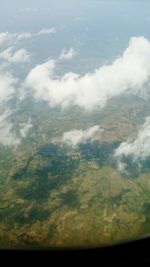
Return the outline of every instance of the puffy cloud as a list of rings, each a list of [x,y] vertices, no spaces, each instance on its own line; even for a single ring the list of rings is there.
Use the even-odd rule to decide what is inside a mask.
[[[0,32],[0,45],[4,45],[5,44],[10,45],[8,44],[12,45],[13,42],[13,44],[16,43],[21,40],[31,38],[32,36],[32,34],[28,32],[16,33],[4,32]]]
[[[0,44],[2,44],[9,40],[10,38],[9,33],[7,32],[1,32],[0,35]]]
[[[31,123],[31,118],[29,118],[27,122],[28,123],[23,123],[19,126],[21,126],[20,133],[23,138],[25,138],[27,135],[31,127],[32,129],[33,125]]]
[[[14,126],[10,119],[13,114],[14,111],[8,109],[1,115],[0,116],[0,144],[7,146],[16,146],[20,145],[22,138],[25,138],[27,135],[29,131],[33,126],[31,123],[31,119],[30,117],[26,123],[20,123],[19,126],[19,130],[18,135],[14,130]]]
[[[68,144],[74,146],[72,147],[76,147],[78,144],[82,143],[84,143],[88,140],[93,140],[94,136],[97,134],[102,132],[103,130],[104,129],[99,129],[101,128],[97,125],[96,125],[92,127],[91,127],[86,130],[75,130],[69,131],[64,133],[62,137],[62,141],[67,143]]]
[[[0,102],[7,100],[14,92],[15,94],[15,89],[17,81],[16,77],[15,79],[11,74],[7,73],[4,73],[6,74],[1,73],[0,76]]]
[[[10,45],[15,44],[24,39],[29,39],[33,37],[38,35],[54,33],[56,32],[56,28],[52,27],[50,28],[44,28],[37,33],[25,32],[17,32],[13,33],[9,32],[0,32],[0,45]]]
[[[12,113],[12,111],[10,111],[9,109],[5,111],[0,117],[0,124],[6,120]]]
[[[60,55],[59,59],[62,60],[69,60],[73,58],[75,56],[76,52],[73,48],[70,48],[67,52],[66,49],[63,49]]]
[[[44,28],[40,30],[37,34],[38,35],[45,34],[56,33],[56,28],[52,27],[50,28]]]
[[[42,99],[49,102],[50,106],[60,105],[64,107],[72,105],[77,105],[86,109],[92,109],[96,107],[104,107],[108,99],[128,91],[134,91],[143,87],[145,83],[149,81],[150,73],[150,42],[143,37],[132,37],[128,47],[124,52],[122,56],[114,61],[111,65],[105,65],[96,70],[92,73],[88,73],[83,76],[70,72],[59,78],[57,78],[54,72],[56,61],[51,60],[35,67],[30,71],[26,79],[26,86],[32,89],[35,99]]]
[[[12,113],[10,110],[6,110],[0,117],[0,142],[2,145],[9,146],[16,146],[20,144],[20,139],[12,132],[13,124],[11,123],[7,120]]]
[[[115,152],[115,156],[121,159],[121,158],[129,156],[132,156],[134,160],[135,161],[139,161],[144,160],[148,157],[150,156],[150,117],[147,117],[145,122],[140,130],[136,139],[132,142],[130,141],[121,143],[119,147],[117,148]]]
[[[18,40],[27,39],[31,38],[32,37],[32,33],[29,32],[26,32],[22,33],[16,34]]]
[[[14,49],[11,47],[8,48],[0,53],[0,58],[7,61],[7,62],[12,63],[28,62],[30,61],[30,54],[25,50],[27,49],[20,49],[15,52],[11,51]]]
[[[56,28],[52,27],[50,28],[44,28],[38,32],[37,33],[25,32],[13,32],[15,33],[7,32],[0,32],[0,45],[10,45],[15,44],[22,40],[27,39],[29,39],[33,37],[38,35],[54,33],[56,32]]]
[[[11,131],[13,126],[11,125],[13,124],[5,123],[1,126],[0,127],[0,142],[2,145],[9,146],[16,146],[20,144],[20,139],[19,139],[14,135],[13,135]]]

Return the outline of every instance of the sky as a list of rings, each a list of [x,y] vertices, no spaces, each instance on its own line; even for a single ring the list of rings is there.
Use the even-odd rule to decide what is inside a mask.
[[[5,139],[1,137],[0,142],[19,144],[20,140],[14,138],[9,134],[13,126],[7,121],[9,117],[14,111],[9,110],[7,106],[7,101],[13,96],[19,93],[20,101],[30,93],[36,101],[42,100],[47,101],[50,107],[60,106],[62,109],[76,105],[86,110],[91,111],[96,108],[102,109],[107,103],[109,99],[124,93],[128,92],[132,94],[140,91],[142,96],[144,86],[150,83],[150,1],[134,0],[129,1],[125,0],[119,1],[108,0],[104,1],[92,0],[54,0],[56,1],[44,0],[25,0],[27,1],[16,0],[10,1],[6,0],[1,3],[0,14],[0,111],[3,104],[5,108],[0,116],[0,133],[2,137],[5,135]],[[148,116],[137,134],[137,139],[132,141],[126,140],[116,151],[115,156],[120,158],[124,155],[132,154],[135,158],[139,158],[140,152],[145,157],[149,156],[148,150],[140,150],[144,141],[145,148],[150,145],[150,121]],[[68,133],[64,133],[62,139],[75,145],[79,142],[86,140],[99,130],[98,126],[90,125],[95,128],[90,128],[85,131],[81,129],[71,129]],[[20,125],[20,136],[25,136],[32,127],[32,119],[29,117],[26,125]]]
[[[72,63],[72,70],[76,72],[84,73],[98,67],[106,62],[112,62],[126,48],[130,38],[134,36],[143,36],[150,39],[150,33],[149,29],[150,23],[150,1],[129,1],[123,0],[117,1],[107,0],[103,1],[93,0],[70,0],[29,1],[15,1],[17,0],[9,1],[7,0],[1,3],[0,16],[0,31],[19,32],[37,32],[41,29],[46,27],[56,27],[58,31],[57,35],[45,36],[36,40],[31,40],[25,43],[29,50],[33,50],[37,54],[38,60],[43,60],[47,57],[57,57],[62,49],[62,47],[68,49],[73,46],[78,52]],[[70,63],[66,62],[63,66],[60,66],[59,71],[70,69]]]

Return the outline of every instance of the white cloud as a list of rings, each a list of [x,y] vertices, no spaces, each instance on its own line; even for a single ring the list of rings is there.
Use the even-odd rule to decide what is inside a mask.
[[[2,44],[9,40],[10,37],[8,32],[0,32],[0,44]]]
[[[13,45],[17,43],[22,40],[27,39],[29,39],[33,37],[38,35],[54,33],[56,32],[56,28],[52,27],[50,28],[44,28],[37,33],[25,32],[13,32],[15,33],[7,32],[0,32],[0,45]]]
[[[0,74],[0,102],[7,100],[14,92],[15,94],[15,89],[17,81],[18,80],[11,75],[12,74],[6,73],[4,74]]]
[[[7,118],[9,118],[9,116],[13,113],[9,110],[6,110],[0,117],[0,142],[2,145],[9,146],[16,146],[20,144],[20,139],[17,138],[14,133],[12,133],[13,124],[8,121]]]
[[[84,20],[84,18],[82,17],[76,17],[72,19],[75,21],[76,21],[80,22]]]
[[[38,35],[45,34],[56,33],[56,28],[52,27],[50,28],[44,28],[40,30],[37,34]]]
[[[7,61],[7,62],[12,63],[28,62],[30,61],[30,55],[27,51],[26,49],[20,49],[14,52],[12,51],[13,49],[13,47],[10,47],[0,53],[0,58]]]
[[[70,48],[67,52],[66,49],[63,49],[59,57],[60,60],[69,60],[73,58],[75,56],[76,52],[73,48]]]
[[[115,152],[115,156],[121,159],[124,156],[132,156],[135,161],[141,160],[145,160],[146,158],[150,156],[150,117],[147,117],[145,122],[139,132],[137,138],[133,141],[129,141],[121,143],[119,147],[117,148]]]
[[[9,110],[7,110],[1,115],[0,116],[0,124],[4,122],[12,113],[12,111],[8,109]]]
[[[13,124],[6,123],[1,126],[0,127],[0,142],[2,145],[9,146],[16,146],[20,144],[20,139],[19,139],[15,136],[13,135],[11,131],[13,126],[11,125]]]
[[[31,118],[29,118],[27,122],[28,123],[23,123],[19,126],[21,126],[20,133],[23,138],[25,138],[27,135],[31,127],[32,129],[33,125],[31,123]]]
[[[26,32],[22,33],[16,34],[18,40],[27,39],[31,38],[32,37],[32,33],[29,32]]]
[[[62,141],[68,144],[74,146],[72,147],[76,147],[76,146],[81,143],[85,143],[88,140],[93,140],[94,136],[97,134],[102,132],[103,130],[104,129],[99,129],[101,128],[97,125],[96,125],[92,127],[91,127],[86,130],[75,130],[69,131],[64,133],[62,137]]]
[[[126,174],[128,174],[127,170],[126,172],[127,164],[123,162],[119,159],[118,159],[117,163],[117,167],[119,171],[120,172]]]
[[[13,116],[13,111],[8,109],[1,115],[0,116],[0,144],[7,146],[15,146],[15,147],[21,144],[21,140],[26,137],[29,131],[33,126],[31,123],[31,119],[30,117],[26,123],[20,123],[20,127],[19,131],[20,135],[17,135],[13,128],[14,128],[14,126],[10,119],[11,116]]]
[[[149,81],[150,73],[150,42],[143,37],[135,37],[130,39],[129,47],[124,52],[122,56],[114,61],[111,65],[105,65],[94,71],[94,73],[88,73],[83,76],[70,72],[57,79],[54,72],[56,63],[54,60],[50,60],[44,64],[38,65],[31,70],[26,79],[25,85],[31,89],[36,100],[37,99],[41,99],[49,102],[51,106],[59,105],[63,107],[73,105],[77,105],[86,109],[92,109],[96,107],[104,107],[108,99],[128,91],[134,92],[133,91],[143,87],[145,83]]]
[[[28,32],[16,33],[4,32],[0,32],[0,45],[10,45],[15,44],[19,41],[24,39],[28,39],[32,37],[32,34]]]

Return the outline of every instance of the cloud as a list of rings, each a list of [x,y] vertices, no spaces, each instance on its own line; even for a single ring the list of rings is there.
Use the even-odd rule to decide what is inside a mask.
[[[0,44],[2,44],[9,40],[10,36],[8,32],[0,32]]]
[[[84,18],[82,17],[77,17],[73,18],[73,22],[74,21],[80,22],[84,20]]]
[[[69,131],[64,133],[62,137],[62,141],[74,147],[76,147],[78,144],[83,143],[84,143],[89,140],[93,140],[94,136],[95,135],[102,132],[103,131],[98,125],[94,125],[96,126],[91,127],[86,130],[75,130]]]
[[[13,47],[10,47],[0,53],[0,58],[7,61],[7,62],[12,63],[28,62],[30,61],[30,55],[27,51],[26,49],[20,49],[15,52],[11,51],[13,50]]]
[[[31,38],[32,37],[32,33],[29,32],[26,32],[22,33],[16,34],[18,40],[27,39]]]
[[[0,32],[0,45],[11,45],[16,43],[21,40],[26,39],[28,39],[32,37],[32,33],[27,32],[17,33],[4,32]]]
[[[16,147],[21,144],[21,140],[26,137],[29,131],[33,126],[31,123],[31,119],[30,117],[26,123],[20,123],[19,126],[19,130],[18,134],[15,132],[14,125],[11,121],[10,119],[13,114],[14,111],[8,109],[1,115],[0,116],[0,144],[4,145],[5,146],[9,146]]]
[[[56,32],[56,28],[52,27],[53,28],[45,28],[36,33],[26,32],[13,32],[15,33],[7,32],[0,32],[0,46],[5,45],[11,45],[11,46],[16,44],[21,41],[25,39],[29,39],[38,35],[40,35],[54,33]]]
[[[67,52],[66,49],[63,49],[59,57],[60,60],[69,60],[73,58],[75,56],[76,52],[73,48],[70,48]]]
[[[31,118],[29,118],[27,122],[28,123],[24,123],[20,124],[21,128],[20,129],[20,133],[23,138],[25,138],[27,135],[31,127],[32,129],[33,125],[31,123]]]
[[[14,36],[14,34],[11,34],[7,32],[0,32],[0,45],[6,43],[6,42],[10,42],[11,40]]]
[[[0,102],[5,101],[13,94],[15,93],[16,89],[16,85],[18,80],[9,73],[4,73],[6,74],[1,73],[0,76]]]
[[[20,139],[12,132],[13,124],[11,123],[7,120],[12,113],[12,111],[8,110],[6,110],[0,117],[0,142],[2,145],[9,146],[16,146],[20,144]]]
[[[56,28],[54,27],[50,27],[52,28],[44,28],[40,30],[37,34],[37,35],[48,34],[52,33],[56,33]]]
[[[134,160],[135,161],[144,160],[148,157],[150,156],[150,117],[147,117],[142,127],[139,131],[137,138],[132,142],[133,141],[129,141],[121,143],[119,147],[117,148],[115,152],[115,156],[121,159],[123,157],[132,156]]]
[[[0,124],[4,122],[12,113],[12,111],[10,111],[9,109],[7,110],[1,115],[0,116]]]
[[[29,73],[26,79],[25,86],[31,89],[32,92],[35,99],[39,100],[40,99],[48,101],[50,106],[60,105],[62,108],[69,106],[74,105],[91,110],[97,107],[103,108],[109,99],[119,95],[128,91],[132,92],[143,87],[145,83],[149,81],[150,73],[150,42],[143,37],[132,37],[128,47],[124,52],[122,56],[114,61],[111,65],[105,65],[96,70],[92,73],[88,73],[83,76],[71,72],[67,73],[61,77],[57,78],[54,72],[55,71],[56,63],[54,60],[50,60],[33,68]]]
[[[4,123],[4,124],[0,126],[0,142],[2,145],[9,146],[16,146],[20,144],[20,139],[19,139],[11,133],[12,127],[13,127],[12,124],[6,123]]]

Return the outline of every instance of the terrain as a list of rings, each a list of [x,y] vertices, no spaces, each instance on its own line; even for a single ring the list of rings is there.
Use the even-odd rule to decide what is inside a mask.
[[[31,98],[23,100],[20,105],[13,98],[9,103],[10,108],[16,110],[8,119],[13,123],[13,133],[18,136],[19,124],[27,122],[31,117],[32,125],[27,136],[22,139],[19,145],[13,147],[1,144],[0,149],[0,243],[0,248],[31,248],[90,247],[105,246],[150,235],[150,197],[149,161],[139,172],[132,161],[128,158],[128,174],[121,173],[117,167],[117,163],[113,155],[116,148],[130,136],[135,137],[140,125],[143,124],[145,116],[150,113],[149,100],[134,96],[128,96],[127,94],[110,99],[106,107],[89,112],[76,107],[60,110],[60,108],[50,108],[46,102],[42,101],[37,102]],[[85,141],[74,148],[61,140],[62,134],[73,129],[86,129],[96,124],[104,130],[94,139]]]

